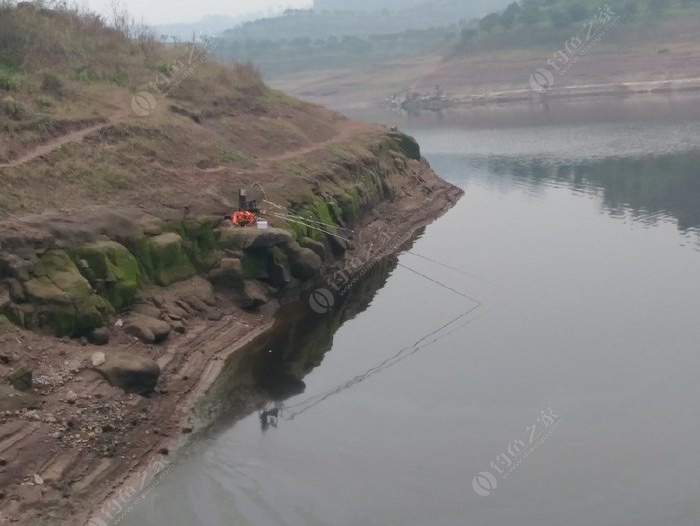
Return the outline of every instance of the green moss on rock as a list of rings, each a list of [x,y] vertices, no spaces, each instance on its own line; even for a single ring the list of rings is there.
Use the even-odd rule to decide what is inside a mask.
[[[269,256],[266,249],[261,250],[259,249],[246,251],[242,260],[242,265],[243,277],[247,279],[265,279],[269,278],[268,260]]]
[[[32,329],[41,329],[59,336],[81,336],[87,334],[94,329],[102,326],[112,307],[105,300],[97,294],[81,273],[65,251],[50,251],[45,254],[38,265],[41,276],[23,283],[26,295],[33,308],[24,313],[24,325]]]
[[[184,249],[182,239],[177,233],[169,232],[148,239],[148,262],[152,268],[153,275],[153,279],[158,285],[165,286],[190,278],[196,274],[196,270],[187,256]]]
[[[93,285],[101,292],[116,310],[120,310],[132,304],[139,288],[141,273],[137,259],[122,245],[112,241],[106,241],[83,246],[78,253],[80,258],[86,261],[89,267],[89,274],[94,277]]]
[[[170,224],[170,229],[174,230],[181,236],[184,249],[188,257],[198,270],[202,271],[206,271],[215,267],[223,256],[217,249],[219,245],[220,232],[217,228],[221,221],[221,217],[208,216],[199,218],[190,218]]]
[[[336,196],[336,199],[340,207],[344,221],[349,224],[354,224],[359,216],[361,208],[361,202],[359,193],[357,189],[353,187],[347,190],[347,191]]]
[[[421,155],[420,146],[414,138],[404,134],[396,133],[391,135],[397,146],[405,155],[411,159],[417,160],[421,160]]]

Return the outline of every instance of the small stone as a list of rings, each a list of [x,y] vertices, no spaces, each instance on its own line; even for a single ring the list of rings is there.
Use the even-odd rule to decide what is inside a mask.
[[[38,485],[42,485],[44,484],[44,480],[37,474],[34,474],[33,479],[35,484]]]
[[[81,346],[87,346],[88,344],[89,343],[87,338],[81,336],[80,341]]]
[[[94,352],[91,358],[93,367],[98,367],[106,362],[106,358],[105,353],[101,352]]]
[[[191,434],[193,431],[194,430],[192,426],[185,426],[184,428],[183,426],[182,433],[185,434]]]
[[[158,453],[164,456],[170,455],[169,454],[169,449],[167,448],[161,448]]]
[[[74,392],[73,391],[69,391],[66,395],[65,400],[70,404],[74,404],[76,403],[78,399],[78,395]]]

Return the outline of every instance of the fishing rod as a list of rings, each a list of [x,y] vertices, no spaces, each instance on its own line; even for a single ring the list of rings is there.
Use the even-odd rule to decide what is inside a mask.
[[[267,214],[282,219],[291,223],[307,227],[316,230],[344,241],[349,243],[349,239],[343,237],[333,232],[321,228],[312,224],[307,223],[302,220],[294,218],[280,214],[274,213],[269,213]]]

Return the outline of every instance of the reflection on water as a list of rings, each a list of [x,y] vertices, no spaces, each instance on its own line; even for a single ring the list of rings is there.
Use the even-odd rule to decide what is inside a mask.
[[[334,335],[341,326],[368,308],[375,294],[383,287],[391,272],[396,266],[396,260],[389,259],[378,262],[345,296],[339,296],[333,309],[321,316],[308,309],[295,304],[282,309],[278,315],[274,330],[259,337],[245,348],[231,356],[225,370],[204,399],[195,407],[195,415],[203,422],[212,423],[204,431],[208,434],[227,428],[234,422],[253,412],[257,412],[263,428],[268,430],[270,422],[277,424],[279,418],[292,418],[298,411],[285,410],[284,400],[305,393],[306,385],[302,379],[321,364],[326,353],[332,348]],[[294,407],[302,405],[298,401]]]
[[[455,156],[436,156],[432,163],[438,171],[445,170],[463,174],[464,179],[498,187],[523,187],[535,193],[549,186],[568,188],[572,191],[599,197],[603,209],[613,216],[626,217],[631,214],[632,218],[648,225],[666,221],[675,221],[682,232],[700,229],[700,179],[699,175],[700,159],[700,150],[682,153],[626,158],[613,157],[584,161],[572,162],[568,160],[531,157],[513,157],[498,155],[485,157]]]

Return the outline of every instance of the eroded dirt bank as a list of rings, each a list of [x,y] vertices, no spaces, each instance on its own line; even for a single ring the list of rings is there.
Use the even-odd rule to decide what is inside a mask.
[[[0,334],[0,373],[4,378],[24,369],[32,373],[32,387],[22,392],[6,384],[0,397],[0,524],[83,524],[132,477],[140,475],[156,455],[169,453],[193,428],[187,412],[218,375],[226,357],[272,326],[274,313],[281,303],[300,299],[320,278],[329,277],[356,256],[366,257],[368,245],[384,243],[388,254],[398,249],[397,242],[436,218],[455,203],[462,191],[439,179],[422,159],[413,140],[387,130],[373,130],[370,141],[365,129],[350,133],[332,148],[349,152],[318,170],[311,167],[315,155],[327,155],[328,145],[284,157],[276,162],[306,162],[310,165],[300,177],[305,182],[287,193],[270,180],[270,195],[307,219],[297,224],[269,214],[273,228],[265,232],[233,229],[212,215],[200,215],[207,203],[197,200],[183,219],[181,209],[159,216],[143,208],[95,209],[21,218],[2,224],[2,326]],[[351,232],[348,243],[318,232],[314,225],[332,224],[341,232]],[[153,388],[148,367],[141,359],[157,362],[160,373]],[[349,153],[359,141],[369,149],[359,155]],[[117,362],[117,373],[104,370],[124,355],[128,363]],[[109,342],[101,347],[92,344],[104,336],[106,326]],[[120,375],[119,366],[137,375]],[[126,393],[118,385],[146,394]],[[22,327],[8,325],[8,317]]]

